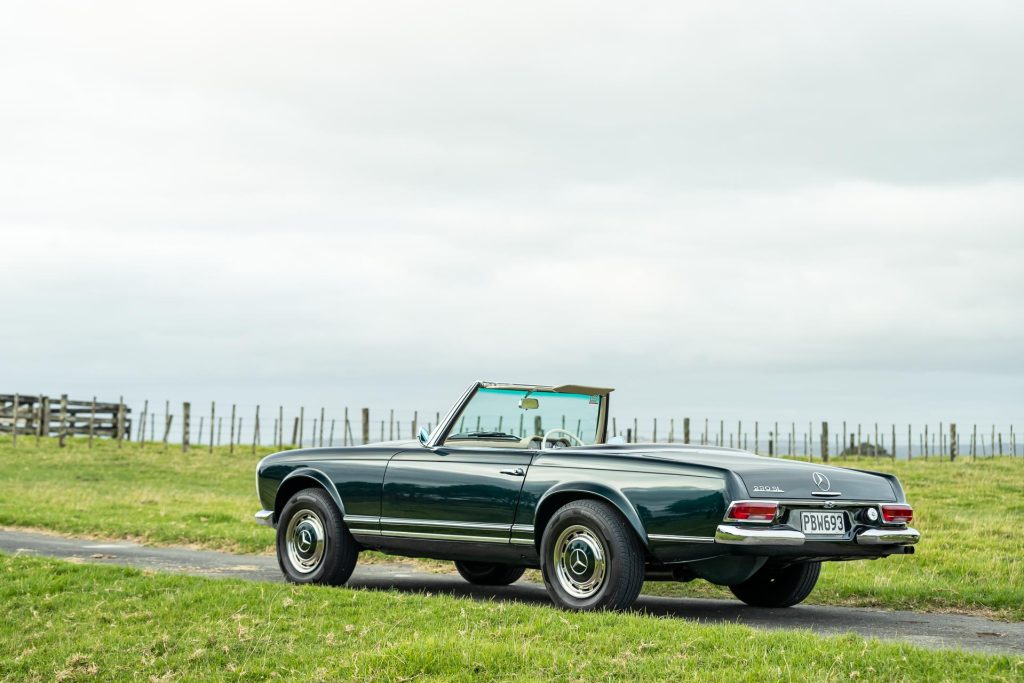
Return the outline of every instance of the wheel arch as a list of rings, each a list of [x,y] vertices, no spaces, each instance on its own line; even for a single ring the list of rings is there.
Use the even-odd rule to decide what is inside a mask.
[[[613,506],[624,516],[643,545],[645,550],[650,549],[646,530],[635,508],[622,492],[607,486],[590,482],[562,483],[547,491],[538,502],[534,518],[534,544],[539,553],[542,536],[549,520],[557,510],[566,504],[575,500],[588,499],[603,501]]]
[[[305,467],[292,471],[279,485],[275,498],[274,511],[274,523],[278,522],[281,511],[289,499],[297,492],[306,488],[320,488],[326,491],[344,517],[345,509],[341,498],[334,484],[326,474],[313,468]]]

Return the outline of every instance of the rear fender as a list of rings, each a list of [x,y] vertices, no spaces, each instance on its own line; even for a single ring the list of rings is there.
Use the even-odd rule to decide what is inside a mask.
[[[534,522],[536,545],[539,547],[545,525],[557,508],[574,499],[585,498],[594,498],[603,500],[614,506],[626,519],[646,548],[648,544],[647,532],[635,508],[622,492],[608,486],[593,482],[563,482],[551,488],[542,496],[537,505]]]

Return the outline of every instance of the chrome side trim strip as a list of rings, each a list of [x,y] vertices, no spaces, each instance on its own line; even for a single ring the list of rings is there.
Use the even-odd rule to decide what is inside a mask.
[[[866,530],[857,535],[855,539],[858,544],[873,545],[911,545],[917,543],[920,538],[920,534],[917,530],[908,527],[904,529],[887,529],[883,528]]]
[[[509,539],[505,537],[474,536],[457,534],[449,534],[418,532],[390,531],[386,531],[379,534],[383,536],[443,540],[500,543],[509,543]]]
[[[273,520],[274,510],[261,510],[255,514],[255,519],[256,523],[264,526],[273,527]]]
[[[378,536],[381,534],[380,530],[378,526],[380,518],[376,516],[350,515],[344,515],[343,521],[348,525],[350,533],[354,534]],[[370,525],[369,529],[363,525]]]
[[[717,527],[715,538],[715,543],[735,545],[746,545],[779,546],[802,545],[805,541],[805,535],[800,531],[785,529],[746,528],[726,524],[722,524]]]
[[[648,534],[648,539],[652,541],[682,543],[711,543],[715,542],[715,537],[690,536],[655,534]]]
[[[510,540],[511,544],[516,545],[526,545],[531,546],[535,545],[533,538],[511,538]]]
[[[530,524],[512,524],[512,532],[525,533],[530,533],[532,536],[534,531],[534,526]]]
[[[458,529],[466,529],[489,530],[506,532],[511,530],[512,525],[508,524],[485,523],[471,522],[462,522],[438,520],[419,520],[413,519],[381,517],[379,519],[381,526],[388,525],[432,527],[442,527]]]

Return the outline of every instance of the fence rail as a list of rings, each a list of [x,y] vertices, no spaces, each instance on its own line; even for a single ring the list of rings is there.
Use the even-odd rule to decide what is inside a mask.
[[[216,402],[198,409],[191,401],[173,406],[165,400],[161,410],[144,401],[133,431],[132,409],[123,402],[103,402],[36,395],[0,394],[0,433],[12,434],[16,446],[18,436],[58,436],[63,444],[67,437],[84,436],[136,442],[141,446],[158,441],[166,450],[172,443],[184,450],[227,445],[231,451],[243,447],[272,446],[282,449],[312,446],[345,446],[400,439],[414,439],[420,426],[431,429],[440,421],[441,411],[347,408],[330,413],[323,407],[286,412],[284,406],[233,405],[219,412]],[[993,425],[961,432],[955,422],[920,425],[840,422],[734,421],[682,418],[640,420],[611,417],[608,434],[628,442],[676,443],[740,448],[764,455],[823,459],[859,455],[905,459],[918,458],[955,459],[962,456],[1018,455],[1017,432],[1013,425],[1002,431]]]

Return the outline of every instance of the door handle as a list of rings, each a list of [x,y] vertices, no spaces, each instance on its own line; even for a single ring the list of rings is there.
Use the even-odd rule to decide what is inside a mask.
[[[510,469],[501,470],[500,473],[513,476],[525,476],[526,471],[522,468],[516,468]]]

